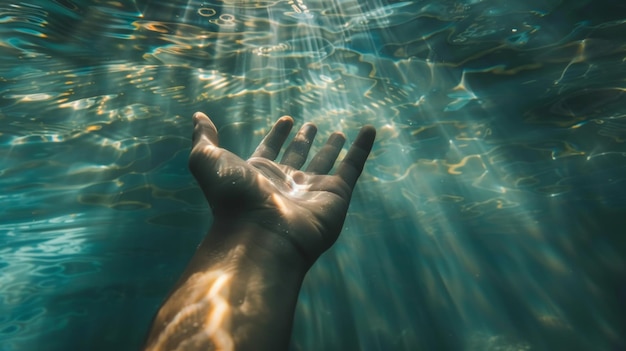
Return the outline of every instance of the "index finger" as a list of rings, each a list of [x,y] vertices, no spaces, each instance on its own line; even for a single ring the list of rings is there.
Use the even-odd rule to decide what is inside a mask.
[[[355,186],[356,182],[362,171],[365,163],[374,143],[376,132],[375,128],[370,125],[362,127],[355,140],[352,144],[345,158],[341,162],[335,174],[341,178],[352,188]]]
[[[275,160],[290,132],[294,122],[290,116],[284,116],[279,118],[270,131],[261,142],[252,155],[251,158],[258,157],[266,158],[270,160]]]

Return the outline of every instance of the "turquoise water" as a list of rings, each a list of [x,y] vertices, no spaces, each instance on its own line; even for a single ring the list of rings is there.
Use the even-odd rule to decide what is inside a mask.
[[[249,154],[275,119],[284,114],[319,124],[322,139],[333,130],[343,130],[351,139],[362,124],[371,123],[379,130],[377,143],[355,193],[342,236],[310,272],[301,291],[291,350],[626,350],[626,259],[626,60],[626,5],[621,1],[506,0],[344,1],[277,0],[273,1],[30,0],[2,2],[0,10],[0,350],[134,350],[139,347],[153,315],[211,223],[211,214],[186,167],[193,111],[209,113],[219,127],[223,145],[244,156]]]

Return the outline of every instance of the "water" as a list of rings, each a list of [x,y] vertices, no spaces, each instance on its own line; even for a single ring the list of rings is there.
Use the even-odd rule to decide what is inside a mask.
[[[0,350],[134,350],[139,347],[153,314],[211,223],[208,209],[186,166],[193,111],[207,111],[220,129],[223,145],[243,155],[249,154],[275,119],[284,114],[320,125],[320,140],[334,130],[343,130],[351,139],[362,124],[373,123],[379,131],[376,147],[358,185],[341,238],[310,272],[300,294],[291,350],[624,350],[626,284],[625,243],[626,179],[626,6],[620,1],[381,1],[275,1],[25,0],[0,4]]]

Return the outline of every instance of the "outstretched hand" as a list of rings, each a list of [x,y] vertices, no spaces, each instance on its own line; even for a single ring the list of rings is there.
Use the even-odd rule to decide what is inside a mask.
[[[292,117],[281,117],[247,161],[219,146],[217,128],[204,113],[195,113],[194,118],[193,146],[189,160],[189,167],[203,191],[213,211],[216,224],[229,223],[260,225],[263,229],[261,240],[274,240],[273,235],[292,243],[294,255],[299,255],[310,265],[336,241],[343,225],[353,189],[372,147],[376,133],[372,126],[363,127],[345,156],[338,166],[334,174],[328,174],[333,167],[346,139],[342,133],[336,132],[331,135],[326,143],[312,159],[304,171],[300,170],[306,161],[317,130],[315,125],[308,123],[301,128],[286,149],[280,162],[275,161],[294,124]]]
[[[197,112],[194,116],[193,145],[188,164],[213,210],[214,221],[209,232],[199,246],[173,290],[156,315],[146,341],[145,349],[152,351],[180,349],[191,350],[287,350],[298,293],[306,273],[318,257],[335,242],[342,228],[353,189],[375,140],[375,129],[370,126],[363,127],[333,175],[329,174],[345,142],[345,135],[334,132],[304,170],[300,170],[305,164],[317,130],[313,124],[305,124],[286,148],[280,162],[275,161],[294,124],[292,117],[281,117],[247,161],[219,146],[217,128],[206,115]]]

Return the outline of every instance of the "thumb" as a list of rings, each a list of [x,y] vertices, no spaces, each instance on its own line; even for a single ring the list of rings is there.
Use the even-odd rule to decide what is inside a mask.
[[[195,148],[198,144],[206,143],[217,147],[219,144],[219,140],[218,136],[217,129],[211,120],[204,113],[200,112],[196,112],[193,117],[194,128],[192,138],[192,148]]]

